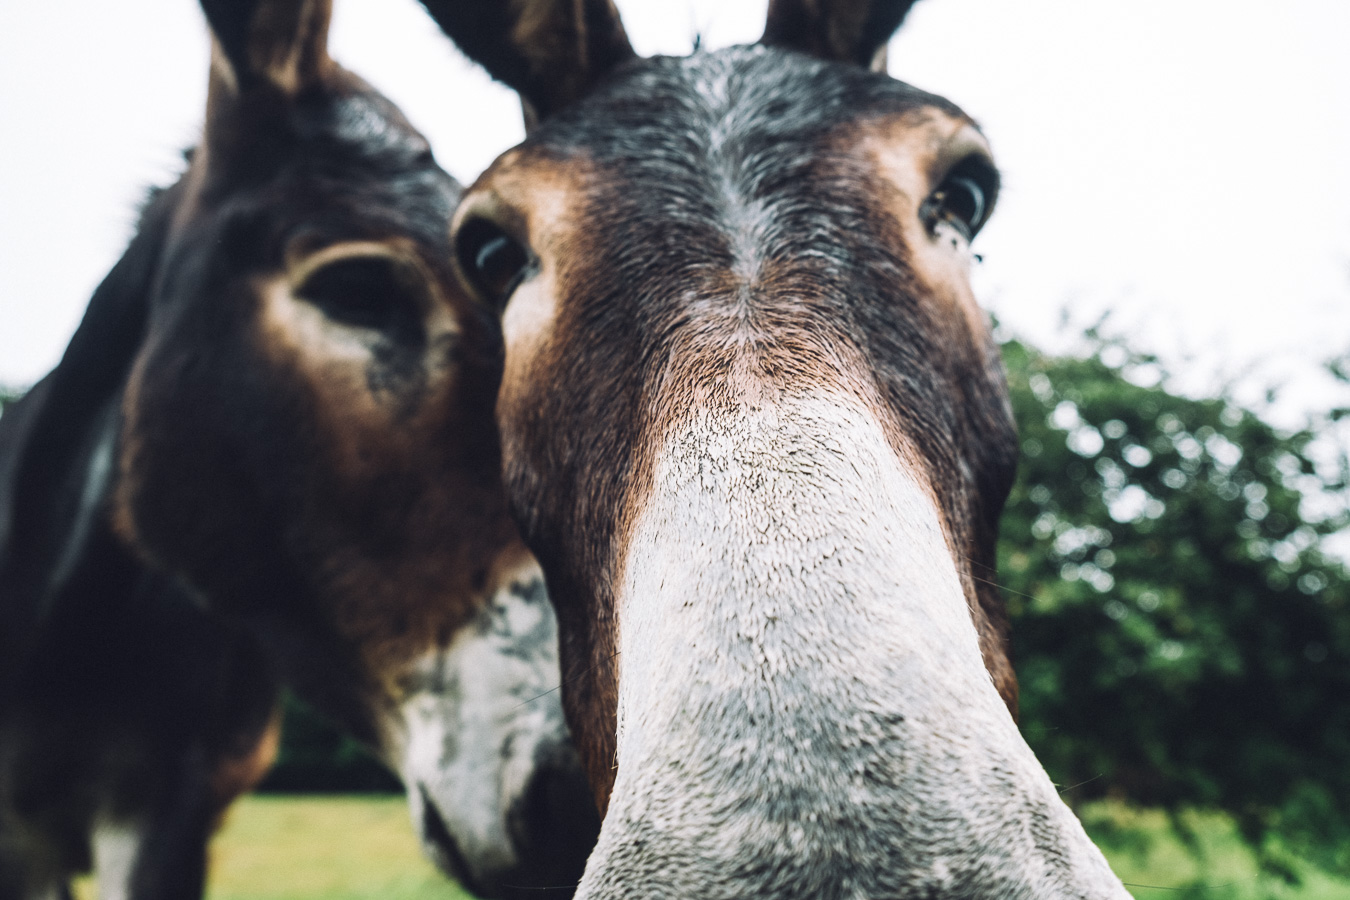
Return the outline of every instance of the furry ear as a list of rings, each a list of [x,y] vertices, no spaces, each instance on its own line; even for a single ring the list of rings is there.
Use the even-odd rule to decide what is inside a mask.
[[[821,59],[855,64],[880,72],[885,72],[887,43],[914,4],[915,0],[771,0],[765,30],[760,42],[765,45],[798,51]]]
[[[214,82],[217,78],[234,91],[245,91],[261,84],[269,85],[287,95],[294,95],[322,78],[333,64],[326,49],[331,16],[331,0],[200,0],[214,36],[212,69]]]
[[[421,0],[433,18],[464,53],[521,96],[528,127],[582,97],[614,67],[635,56],[612,0]]]
[[[83,319],[58,366],[0,417],[0,694],[19,665],[34,630],[46,616],[52,598],[85,554],[92,534],[103,531],[120,413],[118,401],[147,329],[150,294],[177,195],[171,190],[158,195],[142,216],[139,230],[126,252],[95,291]]]

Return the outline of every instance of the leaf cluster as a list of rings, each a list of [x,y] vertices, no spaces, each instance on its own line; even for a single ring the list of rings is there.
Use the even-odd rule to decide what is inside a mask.
[[[284,698],[284,730],[279,755],[259,789],[263,792],[310,793],[399,792],[403,788],[398,779],[360,743],[345,734],[324,716],[288,692]]]
[[[1350,578],[1343,563],[1324,551],[1324,539],[1346,527],[1347,461],[1343,451],[1329,461],[1316,449],[1317,427],[1285,434],[1225,398],[1191,399],[1169,392],[1157,361],[1089,331],[1091,351],[1083,357],[1049,357],[1016,340],[1004,345],[1013,405],[1021,433],[1022,467],[1003,519],[998,569],[1013,620],[1014,654],[1021,687],[1021,724],[1038,756],[1072,801],[1110,795],[1166,809],[1179,824],[1182,810],[1204,808],[1229,812],[1268,870],[1290,869],[1280,855],[1288,848],[1338,872],[1350,872]]]

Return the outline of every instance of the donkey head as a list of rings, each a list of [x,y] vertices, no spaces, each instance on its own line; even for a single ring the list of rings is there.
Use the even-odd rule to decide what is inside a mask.
[[[778,0],[761,44],[678,58],[635,59],[609,0],[501,3],[423,0],[444,29],[539,114],[537,126],[470,188],[455,218],[456,255],[466,282],[484,303],[503,305],[506,364],[498,406],[508,492],[529,544],[542,562],[560,621],[566,711],[606,818],[579,896],[1004,897],[1126,896],[1017,732],[1003,608],[991,581],[997,518],[1013,477],[1016,441],[997,351],[969,286],[970,241],[993,209],[999,175],[979,128],[951,103],[871,71],[909,2]]]
[[[164,230],[152,276],[139,286],[149,309],[122,396],[114,507],[120,530],[157,566],[172,572],[215,607],[253,623],[301,694],[378,748],[403,775],[424,840],[435,858],[477,892],[500,893],[513,885],[555,884],[577,876],[597,826],[557,701],[556,629],[536,563],[521,542],[506,510],[492,410],[502,364],[496,311],[456,286],[448,241],[450,216],[462,190],[436,164],[427,143],[388,100],[328,58],[328,0],[202,0],[215,37],[205,133],[182,180],[155,202]]]

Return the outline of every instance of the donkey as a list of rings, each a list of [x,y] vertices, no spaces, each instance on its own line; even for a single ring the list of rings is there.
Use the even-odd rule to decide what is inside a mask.
[[[461,289],[453,272],[448,226],[462,189],[438,167],[425,140],[390,102],[330,59],[326,47],[330,0],[202,0],[214,37],[205,130],[181,180],[150,198],[129,249],[97,291],[60,365],[0,421],[0,608],[5,627],[0,693],[0,848],[4,898],[48,896],[93,859],[108,897],[188,897],[200,895],[206,838],[224,806],[264,771],[276,736],[272,713],[279,679],[377,751],[405,780],[416,826],[432,858],[476,894],[537,897],[539,888],[576,883],[600,825],[558,701],[556,627],[539,570],[507,514],[493,410],[503,360],[497,311]]]
[[[1005,613],[992,579],[997,520],[1014,474],[1016,437],[997,351],[969,286],[970,242],[992,212],[1000,180],[984,136],[956,105],[885,76],[884,49],[911,0],[773,0],[760,44],[677,58],[636,58],[610,0],[422,1],[460,48],[521,95],[532,130],[470,187],[454,219],[460,273],[484,303],[502,306],[506,362],[497,409],[508,494],[527,541],[542,563],[560,622],[565,708],[605,820],[578,897],[934,897],[1047,898],[1127,896],[1018,733]]]

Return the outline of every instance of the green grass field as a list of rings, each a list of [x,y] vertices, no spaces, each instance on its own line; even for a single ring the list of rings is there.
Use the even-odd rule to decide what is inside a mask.
[[[410,823],[406,801],[401,797],[312,797],[253,796],[245,799],[231,814],[213,847],[209,900],[433,900],[460,900],[469,896],[438,873],[422,855]]]
[[[257,795],[246,797],[231,810],[225,824],[213,842],[207,900],[467,900],[470,896],[439,874],[422,855],[410,823],[406,801],[400,796],[291,796]],[[76,884],[77,900],[96,900],[92,879],[86,878]]]
[[[252,796],[236,805],[214,845],[209,900],[460,900],[469,896],[439,875],[421,856],[402,797],[324,797]],[[1293,888],[1258,877],[1252,858],[1240,843],[1228,821],[1218,816],[1200,817],[1194,821],[1206,859],[1199,867],[1170,833],[1162,813],[1133,811],[1109,803],[1086,807],[1083,819],[1134,896],[1143,900],[1180,897],[1199,900],[1350,900],[1350,882],[1337,880],[1313,870],[1306,871],[1303,886]],[[92,886],[87,881],[78,886],[79,900],[93,900]]]
[[[1081,816],[1095,842],[1103,849],[1113,869],[1137,899],[1185,898],[1189,900],[1350,900],[1350,881],[1336,879],[1306,865],[1300,873],[1303,883],[1296,888],[1259,875],[1253,856],[1241,841],[1230,819],[1219,815],[1196,815],[1188,818],[1198,837],[1203,859],[1198,863],[1172,833],[1162,812],[1153,810],[1134,810],[1114,803],[1095,803],[1082,810]]]

